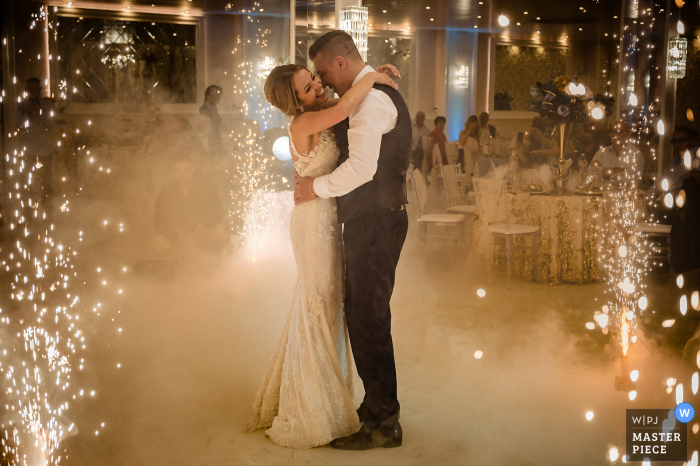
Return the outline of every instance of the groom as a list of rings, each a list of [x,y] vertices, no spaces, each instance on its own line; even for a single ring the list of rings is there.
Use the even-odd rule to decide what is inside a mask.
[[[363,382],[366,394],[358,412],[363,427],[356,434],[335,440],[330,444],[335,448],[349,450],[397,447],[402,444],[402,431],[399,422],[399,406],[391,327],[390,301],[395,281],[395,272],[408,229],[405,173],[408,167],[412,136],[412,124],[406,104],[398,91],[388,86],[376,85],[348,118],[334,127],[340,154],[339,165],[333,173],[317,178],[295,177],[295,203],[299,204],[317,197],[325,198],[336,197],[338,220],[344,224],[343,234],[346,265],[345,290],[345,312],[352,349],[358,373]],[[335,30],[320,36],[309,50],[309,54],[323,83],[341,96],[373,68],[364,63],[351,37],[343,31]]]

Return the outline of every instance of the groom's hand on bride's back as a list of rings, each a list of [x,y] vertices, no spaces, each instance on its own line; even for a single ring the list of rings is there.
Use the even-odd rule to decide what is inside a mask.
[[[313,185],[314,177],[303,177],[299,175],[295,170],[293,174],[295,187],[294,196],[295,206],[312,200],[316,197],[313,192]]]

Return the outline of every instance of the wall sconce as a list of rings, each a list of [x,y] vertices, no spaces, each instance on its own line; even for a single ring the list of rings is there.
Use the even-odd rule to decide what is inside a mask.
[[[684,78],[686,73],[687,43],[687,39],[678,37],[670,40],[669,45],[667,68],[669,78],[680,79]]]
[[[463,88],[468,88],[469,84],[469,69],[466,65],[462,65],[458,70],[457,79],[457,83],[458,87]]]
[[[350,34],[363,60],[367,62],[368,38],[368,7],[349,6],[341,8],[341,27],[340,29]]]

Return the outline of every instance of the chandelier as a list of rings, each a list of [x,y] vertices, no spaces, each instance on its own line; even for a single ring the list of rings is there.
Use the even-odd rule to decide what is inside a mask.
[[[110,47],[101,58],[101,63],[112,69],[118,69],[122,68],[126,66],[130,63],[135,63],[135,55],[128,50],[128,49],[123,52],[117,47]]]
[[[668,75],[669,78],[680,79],[684,78],[686,73],[687,44],[687,40],[681,37],[672,39],[669,42],[668,59],[667,65]]]
[[[266,79],[277,64],[275,60],[271,57],[266,57],[260,62],[261,72],[258,76],[262,79]]]
[[[341,9],[341,29],[351,35],[356,46],[363,60],[367,62],[368,38],[368,7],[349,6]]]

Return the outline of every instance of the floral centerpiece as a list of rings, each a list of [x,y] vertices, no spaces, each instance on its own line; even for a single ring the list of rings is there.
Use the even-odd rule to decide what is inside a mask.
[[[589,116],[595,119],[602,119],[605,114],[604,106],[600,103],[596,103],[593,93],[587,85],[578,82],[578,74],[572,79],[562,76],[555,77],[543,85],[539,81],[529,89],[534,100],[529,110],[537,113],[544,119],[547,129],[547,134],[551,135],[555,129],[559,128],[560,147],[559,170],[557,174],[557,192],[563,192],[564,142],[574,123],[583,123]]]

